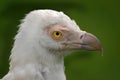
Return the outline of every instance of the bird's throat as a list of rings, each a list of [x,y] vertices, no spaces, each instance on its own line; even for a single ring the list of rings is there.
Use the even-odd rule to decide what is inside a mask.
[[[27,74],[29,73],[32,77],[34,72],[40,73],[45,80],[67,80],[65,79],[64,68],[64,56],[58,55],[56,54],[62,54],[62,53],[54,51],[50,51],[43,48],[39,47],[33,49],[32,47],[29,47],[29,51],[27,51],[25,52],[23,48],[23,52],[21,48],[21,51],[24,53],[19,54],[18,51],[12,51],[15,52],[11,54],[10,70],[11,71],[22,69],[26,75]],[[32,71],[30,70],[27,69],[32,69]]]

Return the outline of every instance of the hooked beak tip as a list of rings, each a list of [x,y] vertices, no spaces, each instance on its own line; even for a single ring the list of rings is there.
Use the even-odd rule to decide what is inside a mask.
[[[81,41],[82,45],[83,43],[82,48],[86,50],[91,50],[100,51],[102,56],[103,56],[103,48],[100,42],[97,38],[97,37],[89,33],[85,33],[82,38]]]
[[[101,52],[101,56],[103,56],[103,48],[100,42],[97,37],[89,33],[83,33],[85,34],[81,35],[79,39],[75,42],[64,42],[61,44],[65,46],[69,46],[71,47],[66,49],[70,50],[85,50],[96,51],[100,51]]]

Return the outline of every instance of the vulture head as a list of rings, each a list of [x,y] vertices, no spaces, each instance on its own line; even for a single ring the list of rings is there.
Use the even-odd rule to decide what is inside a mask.
[[[99,40],[93,35],[85,31],[82,31],[79,27],[74,20],[72,20],[66,15],[62,12],[58,12],[53,10],[36,10],[31,12],[21,21],[23,22],[19,25],[20,27],[18,33],[15,38],[15,41],[14,46],[11,53],[12,53],[10,57],[11,61],[10,62],[10,70],[7,75],[2,79],[5,80],[65,80],[64,71],[64,60],[63,62],[64,55],[71,51],[78,50],[95,50],[102,51],[102,47]]]
[[[40,46],[45,49],[48,50],[59,51],[57,52],[61,51],[62,52],[72,50],[97,50],[102,51],[102,47],[99,41],[95,36],[91,34],[86,32],[87,31],[82,31],[79,27],[75,22],[76,21],[72,20],[66,15],[62,12],[59,12],[51,10],[37,10],[30,12],[25,18],[20,26],[20,29],[18,35],[16,37],[16,42],[21,39],[22,41],[21,40],[20,45],[24,45],[21,42],[33,42],[26,46],[26,47],[30,45],[36,45],[32,47],[36,47]]]

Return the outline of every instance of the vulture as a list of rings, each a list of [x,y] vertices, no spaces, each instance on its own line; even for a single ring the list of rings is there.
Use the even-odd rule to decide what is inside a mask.
[[[15,41],[13,47],[11,51],[10,60],[10,65],[8,73],[1,79],[3,80],[66,80],[65,74],[64,71],[64,56],[73,51],[80,50],[89,50],[102,51],[103,49],[101,44],[97,37],[96,37],[90,33],[87,32],[80,29],[76,22],[62,12],[60,12],[53,10],[46,9],[42,10],[36,10],[32,11],[28,14],[26,16],[21,22],[20,26],[19,24],[19,29],[17,34],[15,37]]]

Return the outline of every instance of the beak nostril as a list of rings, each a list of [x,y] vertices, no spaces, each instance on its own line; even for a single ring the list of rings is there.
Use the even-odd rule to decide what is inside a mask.
[[[81,40],[83,37],[83,35],[81,35],[80,38]]]

